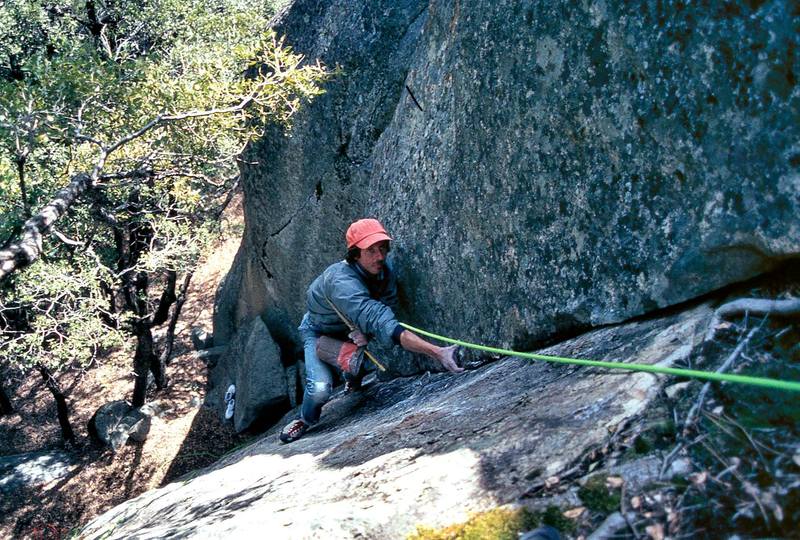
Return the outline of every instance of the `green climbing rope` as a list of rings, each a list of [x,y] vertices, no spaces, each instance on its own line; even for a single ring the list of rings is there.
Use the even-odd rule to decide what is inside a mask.
[[[402,327],[424,336],[445,342],[495,354],[519,357],[558,363],[589,366],[664,374],[701,379],[752,385],[775,389],[800,392],[800,382],[786,381],[774,379],[734,374],[729,374],[643,364],[603,361],[553,356],[515,351],[476,344],[439,335],[414,327],[404,323],[400,323]]]

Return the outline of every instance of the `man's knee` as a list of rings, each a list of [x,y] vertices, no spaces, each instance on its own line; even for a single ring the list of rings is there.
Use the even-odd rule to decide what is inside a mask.
[[[327,382],[314,382],[308,381],[306,389],[309,397],[313,399],[317,403],[324,403],[330,399],[332,392],[332,384]]]

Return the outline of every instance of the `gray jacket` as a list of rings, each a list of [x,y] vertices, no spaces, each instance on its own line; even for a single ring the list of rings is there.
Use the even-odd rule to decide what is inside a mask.
[[[307,313],[305,319],[316,332],[328,335],[347,334],[349,329],[329,303],[328,299],[363,333],[369,338],[375,338],[383,346],[391,346],[398,341],[403,328],[399,326],[393,310],[397,305],[397,280],[388,260],[380,276],[372,276],[366,272],[356,263],[351,265],[344,260],[331,265],[319,276],[310,285],[306,295],[307,303]]]

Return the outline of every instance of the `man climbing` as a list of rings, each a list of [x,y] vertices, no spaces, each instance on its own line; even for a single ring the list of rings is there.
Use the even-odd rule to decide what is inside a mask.
[[[320,357],[326,355],[320,348],[320,341],[338,343],[335,339],[345,341],[338,356],[338,364],[345,372],[346,385],[353,389],[360,386],[361,369],[349,370],[354,360],[372,338],[385,346],[399,345],[407,351],[423,354],[437,361],[446,369],[454,373],[463,372],[454,359],[456,346],[440,347],[430,343],[400,326],[393,311],[397,303],[396,277],[386,259],[392,240],[380,222],[374,219],[361,219],[351,224],[345,235],[347,250],[346,259],[331,265],[311,284],[306,294],[307,310],[299,327],[304,346],[306,381],[300,417],[283,428],[279,439],[286,443],[299,439],[309,428],[318,422],[322,407],[331,397],[334,378],[333,367],[323,362]]]

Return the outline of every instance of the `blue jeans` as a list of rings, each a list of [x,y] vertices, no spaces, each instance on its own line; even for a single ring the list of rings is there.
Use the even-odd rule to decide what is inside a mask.
[[[298,329],[304,346],[304,352],[306,379],[300,417],[304,422],[310,425],[316,424],[319,420],[322,407],[331,397],[334,379],[333,368],[319,359],[316,351],[317,339],[321,336],[308,321],[308,316],[306,313]]]

